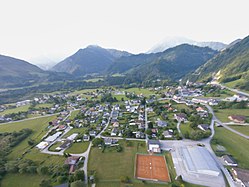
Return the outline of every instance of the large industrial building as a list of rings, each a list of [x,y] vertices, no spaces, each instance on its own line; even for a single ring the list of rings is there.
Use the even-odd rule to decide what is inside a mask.
[[[207,150],[206,148],[200,147],[192,147],[188,146],[186,147],[182,147],[183,160],[186,170],[191,173],[202,174],[204,174],[214,176],[218,176],[220,173],[220,171],[217,166],[211,155]]]

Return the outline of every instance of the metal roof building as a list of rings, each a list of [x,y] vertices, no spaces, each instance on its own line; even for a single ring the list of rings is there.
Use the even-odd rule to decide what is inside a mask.
[[[213,159],[211,155],[207,150],[206,148],[202,147],[192,147],[188,146],[186,147],[182,147],[182,152],[184,165],[187,171],[192,173],[201,174],[205,174],[213,176],[218,176],[220,173],[220,171],[216,164],[215,160]]]

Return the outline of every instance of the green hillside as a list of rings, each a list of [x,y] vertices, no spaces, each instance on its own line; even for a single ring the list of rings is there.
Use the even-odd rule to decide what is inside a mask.
[[[127,72],[127,79],[139,80],[141,81],[154,79],[159,78],[167,78],[171,80],[176,80],[181,78],[190,72],[202,65],[208,60],[218,53],[218,52],[206,47],[204,48],[185,44],[169,49],[161,53],[157,53],[151,60],[145,59],[144,63],[142,63],[138,66],[134,67]]]
[[[196,70],[193,74],[191,74],[189,78],[194,81],[199,80],[205,81],[210,80],[214,77],[216,77],[217,78],[219,82],[226,83],[230,83],[232,86],[240,89],[249,90],[249,36],[239,42],[225,50],[221,52],[202,66]]]

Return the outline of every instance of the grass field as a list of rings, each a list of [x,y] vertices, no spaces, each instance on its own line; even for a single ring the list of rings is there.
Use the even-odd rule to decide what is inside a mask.
[[[82,90],[77,90],[73,92],[72,92],[69,94],[70,96],[75,95],[86,94],[84,93],[96,91],[96,89],[84,89]],[[100,88],[99,90],[101,90]]]
[[[48,179],[48,177],[46,176],[35,175],[23,174],[9,174],[5,176],[2,181],[1,184],[2,187],[39,187],[40,182],[44,179]]]
[[[49,108],[53,106],[53,104],[47,103],[43,103],[45,104],[39,104],[35,106],[37,107],[34,107],[39,109],[40,108]]]
[[[56,142],[51,146],[49,147],[49,151],[53,151],[56,152],[57,151],[56,148],[60,146],[61,144],[62,146],[62,142],[56,141],[58,142]]]
[[[2,112],[0,112],[0,116],[3,115],[14,113],[23,112],[29,111],[28,110],[30,106],[31,105],[24,105],[26,106],[21,106],[16,108],[8,109]]]
[[[135,178],[134,177],[134,172],[135,156],[137,152],[144,153],[146,153],[146,147],[145,142],[138,142],[132,141],[132,146],[126,146],[126,143],[123,141],[119,141],[119,144],[123,147],[123,151],[121,152],[117,152],[115,148],[106,148],[104,152],[102,154],[102,150],[95,147],[91,149],[88,170],[95,170],[96,174],[97,184],[104,182],[112,183],[114,182],[118,182],[120,181],[120,177],[124,176],[128,176],[131,179]],[[142,144],[143,146],[140,145]]]
[[[28,144],[28,139],[30,138],[37,142],[37,143],[41,140],[42,136],[44,136],[47,131],[48,122],[51,121],[57,117],[55,116],[51,116],[49,117],[45,117],[29,120],[27,120],[19,122],[15,122],[7,124],[0,125],[0,132],[7,132],[20,131],[21,129],[28,128],[32,130],[33,130],[32,134],[27,138],[15,147],[11,153],[7,156],[11,159],[14,159],[21,156],[23,152],[24,152],[31,147]]]
[[[91,79],[88,79],[83,81],[90,82],[95,82],[102,81],[104,79],[102,78],[95,78]]]
[[[229,125],[229,127],[233,128],[235,130],[248,136],[249,136],[249,126],[247,125],[248,126],[234,125]]]
[[[141,93],[145,96],[147,96],[155,94],[154,92],[149,90],[150,89],[138,88],[128,88],[130,89],[125,89],[122,91],[133,92],[137,94],[141,94]]]
[[[249,148],[249,140],[246,139],[222,127],[216,127],[215,130],[215,134],[214,139],[216,139],[219,145],[221,145],[225,147],[227,151],[228,154],[231,154],[238,163],[239,167],[249,169],[249,158],[248,160],[249,151],[248,146]],[[216,150],[216,144],[212,143],[212,147],[215,152]]]
[[[81,110],[74,110],[73,112],[72,110],[70,117],[69,118],[70,120],[74,120],[74,119],[80,111]]]
[[[184,134],[189,133],[189,135],[192,129],[190,126],[190,123],[181,123],[180,128],[181,132],[183,135],[184,137]]]
[[[74,128],[72,129],[63,136],[63,138],[65,138],[75,133],[82,134],[84,134],[86,130],[86,128]]]
[[[228,116],[233,115],[240,115],[249,117],[249,109],[221,109],[223,110],[218,110],[218,112],[215,112],[215,114],[220,121],[225,122],[230,122],[230,119],[229,121]]]
[[[89,145],[89,142],[77,142],[79,143],[74,143],[64,152],[68,153],[77,154],[82,153],[86,151]]]

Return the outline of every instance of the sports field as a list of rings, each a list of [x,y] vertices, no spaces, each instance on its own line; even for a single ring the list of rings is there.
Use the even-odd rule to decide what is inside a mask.
[[[136,157],[136,170],[135,174],[136,178],[145,180],[149,180],[165,182],[170,182],[170,178],[168,170],[166,165],[166,161],[164,157],[163,156],[147,155],[137,154]]]

